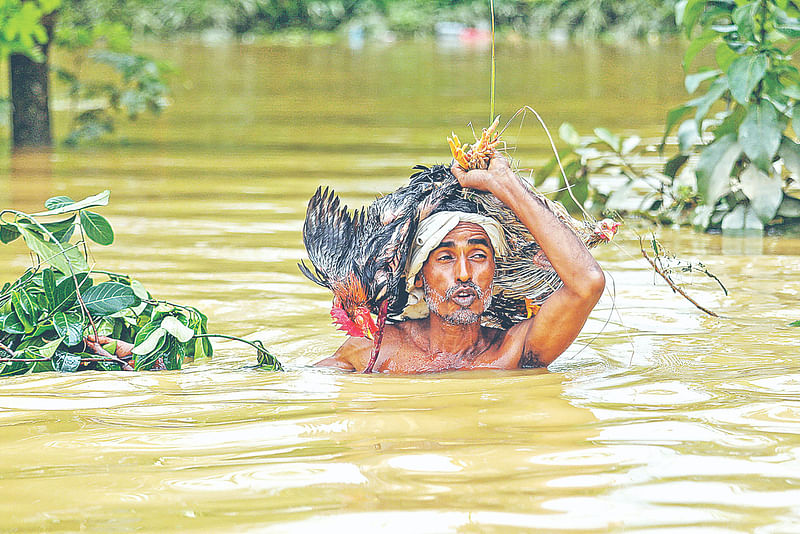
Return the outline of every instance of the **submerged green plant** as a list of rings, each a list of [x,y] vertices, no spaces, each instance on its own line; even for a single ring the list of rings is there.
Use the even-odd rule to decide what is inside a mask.
[[[9,209],[0,212],[0,242],[9,243],[21,237],[39,261],[16,280],[5,284],[0,291],[0,376],[46,371],[72,372],[84,369],[109,370],[135,370],[180,369],[183,363],[213,356],[213,347],[207,338],[216,336],[243,341],[256,347],[260,365],[270,370],[282,370],[280,362],[261,345],[234,337],[208,333],[206,316],[196,308],[154,299],[140,282],[126,275],[90,268],[87,259],[86,239],[101,245],[110,245],[114,239],[113,228],[103,216],[87,209],[108,204],[109,191],[76,202],[65,196],[49,198],[45,204],[47,211],[31,214]],[[117,341],[133,344],[132,350],[117,356]]]

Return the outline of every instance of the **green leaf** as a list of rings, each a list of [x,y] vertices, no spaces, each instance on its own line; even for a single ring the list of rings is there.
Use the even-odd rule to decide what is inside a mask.
[[[138,336],[137,334],[137,343],[132,350],[132,353],[136,355],[145,355],[150,354],[162,347],[165,341],[166,331],[158,325],[156,327],[148,331],[142,330]],[[139,342],[139,336],[145,332],[148,334]]]
[[[789,116],[791,115],[790,102],[790,98],[784,94],[784,82],[780,80],[774,72],[767,72],[761,83],[761,94],[762,98],[771,101],[776,108],[782,114]]]
[[[58,339],[52,340],[37,348],[38,355],[42,358],[52,358],[62,341],[59,337]]]
[[[265,348],[263,344],[258,339],[254,342],[257,346],[257,360],[258,366],[270,371],[282,371],[283,368],[279,360]]]
[[[679,28],[683,25],[683,21],[686,8],[688,0],[679,0],[675,5],[674,9],[675,13],[674,15],[676,24]]]
[[[573,126],[569,123],[564,123],[560,124],[559,130],[559,134],[560,138],[566,142],[569,146],[575,147],[580,145],[580,137],[578,133]]]
[[[89,278],[88,273],[77,273],[74,280],[71,276],[67,276],[56,285],[54,301],[55,305],[52,311],[64,311],[69,309],[76,301],[76,287],[75,280],[77,280],[78,288],[82,293],[90,288],[93,282],[91,278]]]
[[[795,327],[800,326],[800,319],[789,324],[789,326]]]
[[[51,359],[54,369],[59,372],[66,373],[76,372],[80,366],[81,358],[79,354],[70,353],[70,352],[62,350],[56,350],[52,356]]]
[[[739,140],[745,153],[752,162],[765,172],[769,172],[772,160],[779,147],[784,126],[779,122],[778,113],[772,104],[763,99],[759,104],[751,105],[746,116],[739,129]]]
[[[758,83],[764,76],[767,71],[768,65],[768,57],[764,54],[757,54],[741,57],[733,61],[727,71],[728,83],[731,93],[735,100],[741,104],[746,104],[749,100]]]
[[[774,28],[788,37],[795,39],[800,37],[800,25],[796,24],[776,24]]]
[[[785,11],[779,8],[774,9],[776,17],[775,29],[790,38],[796,38],[800,37],[800,19],[793,17],[789,17]]]
[[[665,131],[661,141],[661,148],[662,150],[668,136],[674,126],[693,106],[687,105],[682,105],[669,111],[667,115]]]
[[[554,156],[542,167],[534,174],[534,185],[538,186],[542,184],[546,178],[548,178],[557,166],[558,161]],[[571,154],[575,154],[572,147],[558,150],[558,156],[564,165],[564,159]]]
[[[792,81],[785,81],[781,87],[781,93],[785,96],[796,100],[800,100],[800,87]],[[785,85],[789,83],[792,85]]]
[[[569,212],[575,212],[580,211],[588,196],[588,180],[584,178],[574,183],[571,183],[571,187],[569,190],[565,188],[558,196],[557,198]],[[565,187],[562,179],[561,186]],[[577,201],[577,205],[574,199],[573,201],[573,195]],[[570,196],[570,189],[572,194]]]
[[[51,223],[46,223],[42,225],[61,243],[67,243],[72,235],[75,227],[74,223],[76,216],[74,215],[67,219]]]
[[[713,130],[716,139],[729,134],[734,134],[738,136],[738,130],[747,113],[747,107],[733,103],[733,108],[719,125]]]
[[[54,272],[50,269],[45,269],[42,273],[42,278],[44,293],[49,305],[49,309],[52,310],[57,307],[56,294],[56,285]]]
[[[48,263],[62,273],[67,274],[71,272],[70,263],[76,273],[89,271],[89,267],[84,257],[76,247],[70,246],[58,245],[45,240],[40,234],[31,231],[19,225],[18,227],[28,247],[41,258],[42,261]]]
[[[727,71],[730,66],[739,56],[736,52],[729,47],[727,43],[723,42],[718,45],[715,52],[715,57],[718,67],[723,71]]]
[[[21,234],[14,225],[8,224],[0,223],[0,242],[5,243],[9,243],[13,241],[18,238]]]
[[[35,326],[34,331],[27,337],[38,338],[48,335],[52,333],[55,333],[55,329],[50,322],[46,321],[39,321]]]
[[[103,316],[110,315],[126,308],[138,305],[140,301],[131,287],[118,282],[103,282],[86,290],[83,294],[83,300],[90,313],[97,316]]]
[[[755,19],[759,9],[759,0],[736,7],[732,14],[732,18],[737,27],[740,41],[756,41],[755,32]]]
[[[723,218],[721,227],[723,234],[732,234],[736,235],[754,233],[763,233],[763,224],[753,210],[743,204],[739,204]]]
[[[697,163],[696,171],[698,190],[702,197],[704,203],[713,208],[719,199],[730,191],[730,176],[734,165],[741,155],[742,150],[734,135],[731,134],[718,139],[713,143],[704,148]]]
[[[108,221],[102,216],[93,212],[81,211],[80,214],[81,225],[87,236],[95,242],[101,245],[109,245],[113,243],[114,237],[113,229]]]
[[[691,37],[692,31],[700,15],[703,11],[705,7],[705,0],[689,0],[683,5],[679,15],[676,13],[676,18],[680,15],[680,21],[676,22],[679,26],[683,26],[687,37]]]
[[[723,0],[721,1],[714,0],[705,2],[706,8],[700,18],[700,24],[705,27],[711,27],[720,32],[726,32],[730,31],[727,24],[731,19],[731,12],[735,5],[733,0]]]
[[[25,325],[21,322],[16,314],[12,311],[2,315],[0,315],[0,330],[7,333],[14,334],[23,334],[26,330]]]
[[[75,346],[83,340],[82,332],[83,334],[84,325],[80,316],[76,314],[61,312],[56,312],[53,316],[53,324],[58,335],[63,338],[66,346]]]
[[[791,140],[784,135],[782,138],[780,147],[778,151],[779,156],[782,158],[784,165],[794,179],[800,182],[800,145]]]
[[[166,316],[161,323],[161,327],[163,329],[182,343],[185,343],[192,339],[194,335],[194,331],[190,328],[182,323],[175,316]]]
[[[710,70],[686,76],[684,83],[687,91],[690,94],[694,92],[700,85],[704,81],[718,76],[723,72],[719,70]]]
[[[778,209],[777,214],[779,216],[789,218],[800,218],[800,199],[799,199],[784,195],[784,197]]]
[[[12,291],[11,298],[12,307],[17,316],[22,324],[24,325],[26,333],[32,332],[38,317],[37,309],[34,305],[27,293],[24,290],[20,289]]]
[[[702,34],[691,41],[684,56],[683,63],[684,71],[688,71],[694,59],[701,50],[718,38],[719,34],[711,29],[707,29]]]
[[[194,344],[194,352],[193,356],[195,360],[206,358],[207,354],[205,350],[205,343],[204,345],[205,338],[196,338]]]
[[[53,210],[76,203],[73,199],[67,196],[56,196],[52,197],[45,201],[44,206],[49,210]]]
[[[683,166],[689,158],[689,156],[684,154],[678,154],[665,163],[664,174],[674,179],[679,171]]]
[[[86,198],[80,201],[54,209],[42,212],[32,214],[32,216],[40,217],[45,216],[59,215],[61,214],[97,206],[104,206],[108,204],[110,193],[107,189],[101,193]]]
[[[20,297],[20,301],[25,310],[28,315],[33,321],[37,320],[41,310],[36,304],[34,300],[31,296],[27,291],[23,289],[19,289],[18,292]]]
[[[691,101],[688,104],[697,108],[695,116],[695,120],[697,124],[698,131],[702,131],[702,122],[713,104],[717,102],[728,89],[728,84],[727,77],[722,76],[714,80],[710,86],[706,94]]]
[[[793,112],[791,121],[792,125],[792,129],[794,130],[796,136],[800,136],[800,108],[795,112]]]
[[[130,279],[130,285],[135,295],[141,299],[141,300],[145,300],[151,298],[145,287],[141,282],[135,279]]]
[[[751,208],[759,218],[761,222],[765,224],[772,220],[776,214],[783,198],[782,181],[777,177],[771,176],[759,169],[754,165],[750,164],[745,167],[740,176],[740,180],[742,191],[749,199]]]
[[[22,226],[31,231],[40,235],[42,239],[49,242],[49,237],[41,230],[40,225],[53,235],[58,241],[64,244],[69,240],[74,230],[74,223],[76,216],[74,215],[66,219],[53,222],[36,224],[32,222],[26,222],[27,220],[15,223],[18,226]]]
[[[621,154],[626,155],[630,154],[641,142],[641,138],[637,135],[633,135],[622,140],[621,149]]]
[[[39,0],[39,5],[41,9],[43,14],[48,14],[60,7],[62,3],[62,0]]]
[[[595,134],[599,139],[605,143],[616,152],[619,153],[621,149],[621,141],[619,136],[612,133],[606,128],[599,127],[594,129]]]
[[[693,146],[700,143],[701,139],[697,129],[697,123],[691,119],[683,122],[679,128],[678,133],[679,150],[681,154],[689,154]]]

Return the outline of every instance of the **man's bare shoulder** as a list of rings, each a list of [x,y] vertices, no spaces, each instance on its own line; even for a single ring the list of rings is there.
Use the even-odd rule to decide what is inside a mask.
[[[359,369],[363,369],[366,365],[372,345],[371,341],[365,338],[355,337],[348,337],[345,341],[333,355],[314,364],[319,367],[333,367],[347,371],[355,371]],[[365,362],[358,366],[361,361]]]
[[[348,337],[335,353],[331,356],[316,363],[316,366],[336,367],[343,370],[360,371],[364,369],[369,361],[374,344],[372,340],[361,337]],[[386,324],[383,334],[382,354],[389,352],[395,347],[404,342],[414,328],[410,323],[417,322],[412,319],[396,323]]]

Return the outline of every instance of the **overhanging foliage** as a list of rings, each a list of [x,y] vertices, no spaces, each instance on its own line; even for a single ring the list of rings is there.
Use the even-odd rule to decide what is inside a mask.
[[[788,194],[789,187],[800,180],[800,147],[795,139],[800,127],[800,72],[791,60],[791,54],[800,47],[800,10],[797,3],[789,0],[758,0],[750,2],[736,2],[732,0],[681,0],[676,7],[676,21],[691,40],[684,58],[684,67],[688,72],[700,50],[714,49],[714,65],[701,67],[698,72],[686,75],[685,86],[690,95],[706,84],[705,93],[670,111],[667,118],[665,138],[680,121],[693,112],[693,116],[681,122],[678,132],[680,151],[668,164],[674,176],[692,153],[699,152],[700,157],[695,170],[700,203],[693,219],[694,226],[704,230],[716,226],[727,232],[744,231],[760,231],[781,216],[791,216],[797,199]]]

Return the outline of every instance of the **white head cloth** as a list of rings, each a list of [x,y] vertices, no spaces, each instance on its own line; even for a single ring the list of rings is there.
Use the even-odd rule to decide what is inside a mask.
[[[429,313],[428,306],[424,299],[424,290],[414,286],[417,275],[430,254],[441,243],[445,236],[461,222],[465,222],[477,224],[482,227],[487,234],[493,248],[495,257],[504,256],[508,248],[501,225],[495,219],[478,214],[456,211],[444,211],[433,214],[421,221],[413,241],[406,269],[406,288],[409,294],[408,302],[398,319],[415,319],[427,317]]]

